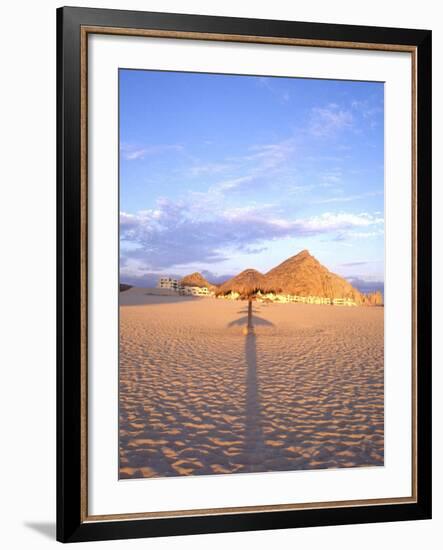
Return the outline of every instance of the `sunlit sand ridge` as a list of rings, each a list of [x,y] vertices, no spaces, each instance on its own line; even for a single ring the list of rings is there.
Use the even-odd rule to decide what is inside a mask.
[[[130,478],[350,467],[381,466],[384,459],[383,308],[375,307],[344,308],[322,305],[253,303],[254,332],[246,336],[241,332],[247,321],[247,302],[214,299],[147,295],[148,290],[133,288],[121,294],[120,321],[120,478]]]

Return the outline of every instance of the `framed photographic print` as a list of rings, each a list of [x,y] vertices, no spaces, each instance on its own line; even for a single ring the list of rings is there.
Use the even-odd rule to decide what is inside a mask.
[[[431,518],[431,31],[62,7],[57,11],[58,57],[58,466],[57,539],[65,542]]]

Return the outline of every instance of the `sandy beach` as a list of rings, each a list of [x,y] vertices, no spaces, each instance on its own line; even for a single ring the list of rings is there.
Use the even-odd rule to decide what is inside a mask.
[[[160,477],[186,475],[199,475],[328,468],[382,466],[384,459],[384,438],[383,307],[341,307],[322,305],[253,303],[254,333],[245,336],[242,331],[247,321],[247,302],[150,294],[148,289],[132,288],[120,294],[120,478]]]

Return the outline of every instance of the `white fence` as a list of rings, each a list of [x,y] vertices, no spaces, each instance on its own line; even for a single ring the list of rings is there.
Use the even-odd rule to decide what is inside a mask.
[[[256,298],[263,300],[268,300],[280,303],[299,303],[323,305],[350,306],[357,306],[356,302],[350,298],[329,298],[317,296],[302,296],[286,294],[278,294],[270,293],[264,294],[258,293]]]

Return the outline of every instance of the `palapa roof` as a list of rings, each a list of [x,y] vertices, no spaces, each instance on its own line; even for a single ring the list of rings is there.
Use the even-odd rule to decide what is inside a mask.
[[[249,296],[259,291],[264,292],[268,292],[272,290],[268,285],[266,277],[261,273],[253,269],[247,269],[234,277],[233,277],[224,283],[217,289],[216,294],[221,295],[229,294],[231,292],[236,292],[243,296]]]
[[[208,282],[199,272],[197,272],[187,275],[180,280],[180,284],[183,286],[189,286],[193,287],[194,286],[202,288],[202,287],[206,287],[211,290],[215,290],[216,286]]]
[[[266,279],[269,286],[274,288],[275,292],[303,296],[316,296],[328,298],[350,298],[360,303],[363,298],[360,292],[356,289],[347,281],[341,277],[331,272],[306,250],[304,250],[288,259],[269,271],[266,275]]]
[[[182,285],[205,287],[215,291],[216,295],[225,295],[236,291],[242,298],[251,296],[259,291],[266,293],[270,292],[302,296],[315,296],[327,298],[350,298],[358,304],[366,303],[377,305],[383,302],[382,296],[370,295],[366,296],[353,287],[350,282],[330,271],[305,249],[299,253],[291,257],[269,271],[265,275],[254,269],[247,269],[218,286],[212,285],[199,273],[188,275],[181,280]]]

